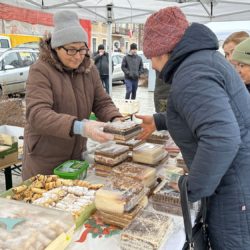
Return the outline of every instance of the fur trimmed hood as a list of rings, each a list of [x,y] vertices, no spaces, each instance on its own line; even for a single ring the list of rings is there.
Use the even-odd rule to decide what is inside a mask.
[[[52,65],[60,71],[62,72],[66,70],[66,69],[57,56],[56,52],[51,47],[51,36],[49,35],[48,37],[41,39],[39,46],[40,46],[40,52],[39,59]],[[89,55],[86,55],[83,61],[75,72],[80,73],[86,72],[84,73],[89,73],[91,69],[94,65],[94,61],[91,59]]]

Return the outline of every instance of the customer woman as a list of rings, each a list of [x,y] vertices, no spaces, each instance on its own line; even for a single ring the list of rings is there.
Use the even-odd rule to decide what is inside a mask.
[[[163,80],[171,85],[166,113],[158,113],[153,116],[136,116],[142,119],[143,132],[140,137],[145,138],[155,129],[168,129],[175,142],[180,148],[184,159],[189,169],[188,182],[188,197],[191,202],[197,201],[204,197],[208,197],[208,226],[209,236],[213,250],[250,250],[250,187],[249,183],[250,177],[250,96],[238,74],[218,51],[218,42],[215,34],[204,25],[196,23],[189,25],[184,15],[178,7],[170,7],[161,10],[150,16],[146,22],[144,29],[143,50],[146,57],[151,59],[153,68],[159,71]]]
[[[102,128],[106,124],[87,120],[92,111],[95,113],[99,120],[107,122],[121,116],[114,104],[103,88],[100,79],[99,74],[93,62],[88,55],[87,34],[81,26],[78,17],[74,12],[65,10],[56,13],[54,17],[54,30],[51,36],[41,42],[40,47],[40,55],[38,60],[30,69],[27,85],[26,96],[26,115],[27,123],[25,127],[24,140],[23,178],[24,180],[38,174],[53,174],[53,169],[57,166],[65,161],[72,159],[77,160],[81,160],[81,152],[86,150],[86,140],[89,138],[102,142],[112,139],[112,135],[103,133]]]
[[[240,43],[246,39],[249,38],[249,34],[247,32],[243,31],[238,31],[240,32],[235,32],[229,35],[225,40],[222,46],[223,49],[225,54],[225,58],[231,63],[235,66],[236,66],[235,62],[232,59],[232,55],[235,47]]]
[[[249,92],[250,92],[250,38],[248,38],[236,46],[233,53],[232,58],[236,63],[236,68],[245,84]]]

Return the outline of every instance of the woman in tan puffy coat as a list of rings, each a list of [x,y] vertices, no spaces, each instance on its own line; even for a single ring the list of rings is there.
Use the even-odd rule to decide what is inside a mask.
[[[55,14],[54,19],[55,28],[51,36],[40,42],[40,55],[38,60],[30,69],[29,75],[26,88],[26,117],[27,121],[24,134],[24,143],[23,180],[27,179],[37,174],[52,174],[55,167],[67,160],[72,159],[81,160],[81,154],[86,148],[86,140],[89,138],[102,142],[112,139],[110,135],[102,132],[101,128],[106,124],[87,120],[92,111],[94,112],[99,119],[104,122],[110,121],[121,115],[113,103],[111,99],[106,93],[101,83],[98,72],[93,62],[88,55],[87,38],[87,34],[81,26],[78,17],[74,12],[68,11],[61,11]]]

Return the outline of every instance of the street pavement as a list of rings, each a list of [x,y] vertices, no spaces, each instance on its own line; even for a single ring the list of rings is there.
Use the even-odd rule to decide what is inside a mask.
[[[149,92],[147,88],[147,87],[138,86],[137,95],[136,100],[138,100],[140,105],[140,109],[139,114],[151,115],[155,112],[154,105],[153,96],[153,92]],[[124,99],[126,90],[124,84],[116,84],[118,85],[113,85],[112,92],[112,98],[117,99]],[[16,171],[12,176],[13,180],[13,186],[19,185],[22,181],[20,174],[19,175]],[[5,179],[3,171],[0,171],[0,192],[6,191],[5,190]]]

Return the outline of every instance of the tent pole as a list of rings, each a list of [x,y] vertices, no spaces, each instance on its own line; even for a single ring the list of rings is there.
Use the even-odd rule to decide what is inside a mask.
[[[108,45],[109,61],[109,93],[111,97],[112,95],[112,23],[108,23]]]
[[[108,44],[109,62],[109,95],[112,96],[112,31],[113,13],[113,5],[111,4],[109,4],[106,6],[107,10],[107,15],[108,33]]]

